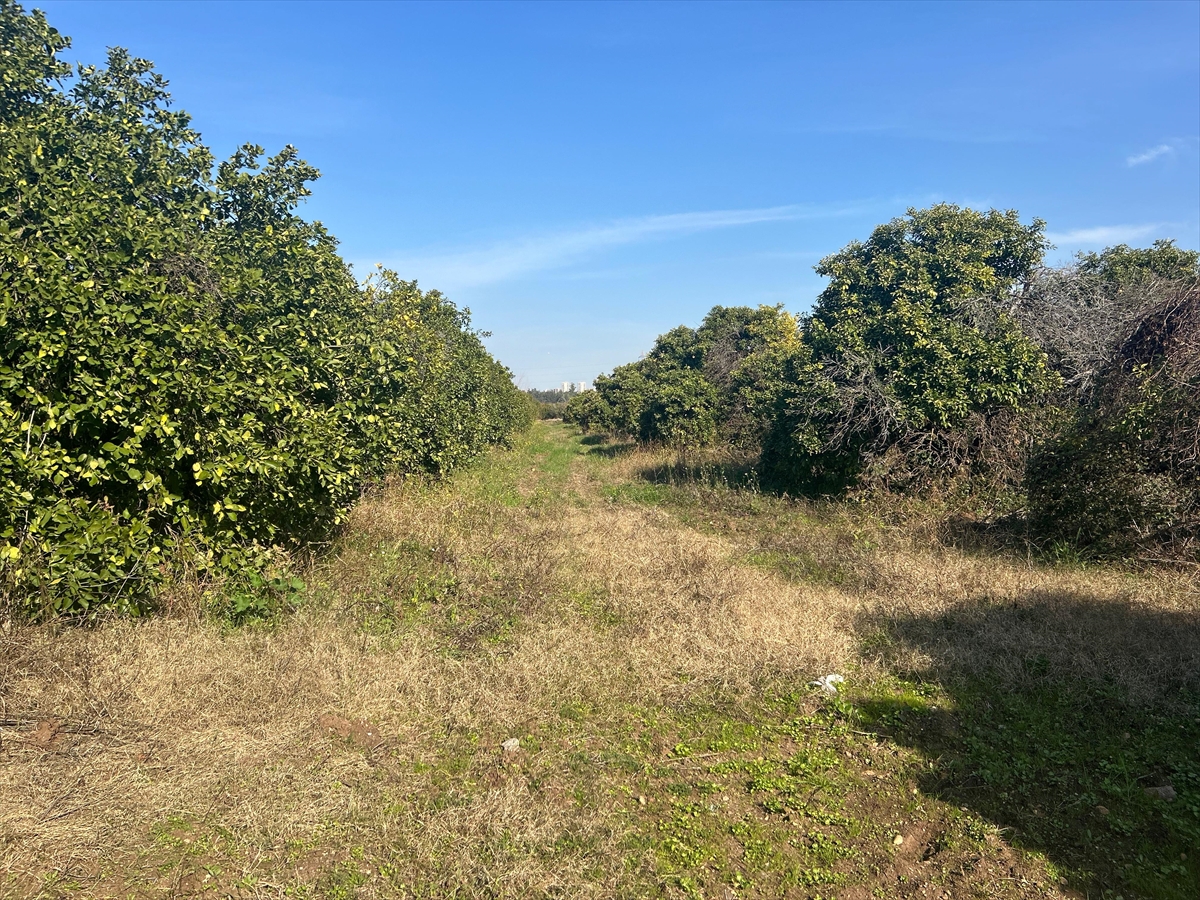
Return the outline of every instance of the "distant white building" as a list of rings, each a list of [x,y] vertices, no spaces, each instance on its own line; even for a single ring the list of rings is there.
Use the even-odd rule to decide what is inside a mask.
[[[567,381],[561,383],[561,391],[565,393],[581,393],[592,389],[592,385],[588,382],[583,381],[579,382],[571,382]]]

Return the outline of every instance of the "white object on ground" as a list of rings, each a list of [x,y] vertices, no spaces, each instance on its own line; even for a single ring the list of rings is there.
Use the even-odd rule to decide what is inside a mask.
[[[502,749],[506,752],[516,752],[520,747],[520,742],[518,738],[511,738],[501,743]]]
[[[830,674],[821,677],[809,683],[809,685],[821,689],[826,695],[834,695],[838,692],[836,685],[845,682],[843,676],[836,674]]]

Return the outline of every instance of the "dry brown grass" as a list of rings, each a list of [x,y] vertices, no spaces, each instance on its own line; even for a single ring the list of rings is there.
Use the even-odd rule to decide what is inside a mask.
[[[728,500],[697,528],[654,506],[608,502],[601,491],[653,461],[643,455],[608,461],[577,456],[565,478],[541,470],[527,447],[450,486],[395,485],[361,503],[337,552],[311,572],[311,602],[277,625],[233,629],[197,613],[82,628],[6,623],[0,642],[0,894],[7,896],[483,896],[632,896],[656,889],[653,860],[636,838],[627,773],[603,761],[639,737],[639,709],[683,707],[711,696],[753,696],[765,683],[800,682],[828,671],[882,672],[886,666],[1000,671],[1018,680],[1031,647],[1061,672],[1116,678],[1138,697],[1152,697],[1200,670],[1198,630],[1178,624],[1197,614],[1195,583],[1178,576],[1128,577],[1114,571],[1056,570],[912,545],[897,531],[875,529],[869,549],[851,526],[778,507],[751,515]],[[747,556],[801,551],[850,573],[841,585],[791,578]],[[525,742],[516,754],[499,749],[513,735]],[[584,717],[563,716],[566,707],[588,710]]]
[[[1191,569],[1128,569],[1115,565],[1054,565],[1012,552],[967,552],[941,542],[937,535],[945,530],[936,514],[916,506],[898,517],[896,511],[831,503],[783,501],[751,494],[685,474],[674,481],[687,506],[703,512],[693,522],[722,545],[715,556],[757,561],[773,572],[795,572],[801,583],[826,580],[836,585],[821,602],[837,632],[851,619],[859,639],[881,629],[890,648],[886,664],[937,673],[988,674],[1019,683],[1027,677],[1027,659],[1042,657],[1043,671],[1055,676],[1114,682],[1135,702],[1161,702],[1187,688],[1200,692],[1200,574]],[[648,476],[665,480],[680,469],[671,450],[637,450],[617,458],[612,473],[624,481]],[[825,622],[806,614],[788,633],[803,635],[813,627],[816,646],[836,650]],[[753,609],[770,609],[770,601],[761,593]],[[827,658],[845,663],[845,649]]]

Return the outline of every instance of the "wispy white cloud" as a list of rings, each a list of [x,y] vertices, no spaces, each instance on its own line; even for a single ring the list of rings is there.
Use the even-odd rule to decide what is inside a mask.
[[[490,284],[537,272],[560,268],[607,249],[630,244],[752,224],[838,217],[861,212],[857,206],[827,207],[789,205],[764,208],[691,212],[623,219],[606,224],[532,236],[475,248],[389,258],[383,263],[406,277],[416,277],[422,282],[448,290]]]
[[[1164,156],[1174,155],[1175,151],[1175,147],[1171,144],[1161,144],[1139,154],[1134,155],[1127,158],[1127,166],[1133,167],[1145,164]]]
[[[1146,237],[1162,229],[1165,223],[1148,223],[1139,225],[1098,226],[1057,233],[1047,233],[1046,237],[1056,245],[1062,247],[1076,247],[1105,246],[1133,241]]]

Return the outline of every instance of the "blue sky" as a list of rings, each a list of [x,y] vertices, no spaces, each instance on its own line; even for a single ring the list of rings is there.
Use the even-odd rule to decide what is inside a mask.
[[[120,45],[154,61],[210,146],[222,157],[249,140],[273,152],[290,142],[323,173],[305,213],[326,223],[361,276],[379,261],[471,308],[476,326],[492,332],[488,345],[526,387],[591,378],[647,351],[656,335],[682,322],[695,325],[713,304],[783,303],[791,311],[806,311],[823,285],[811,268],[821,258],[910,207],[944,201],[1012,209],[1047,220],[1058,258],[1120,242],[1145,245],[1162,236],[1200,247],[1200,3],[683,4],[86,3],[42,2],[52,24],[74,39],[68,59],[102,62],[105,46]]]

